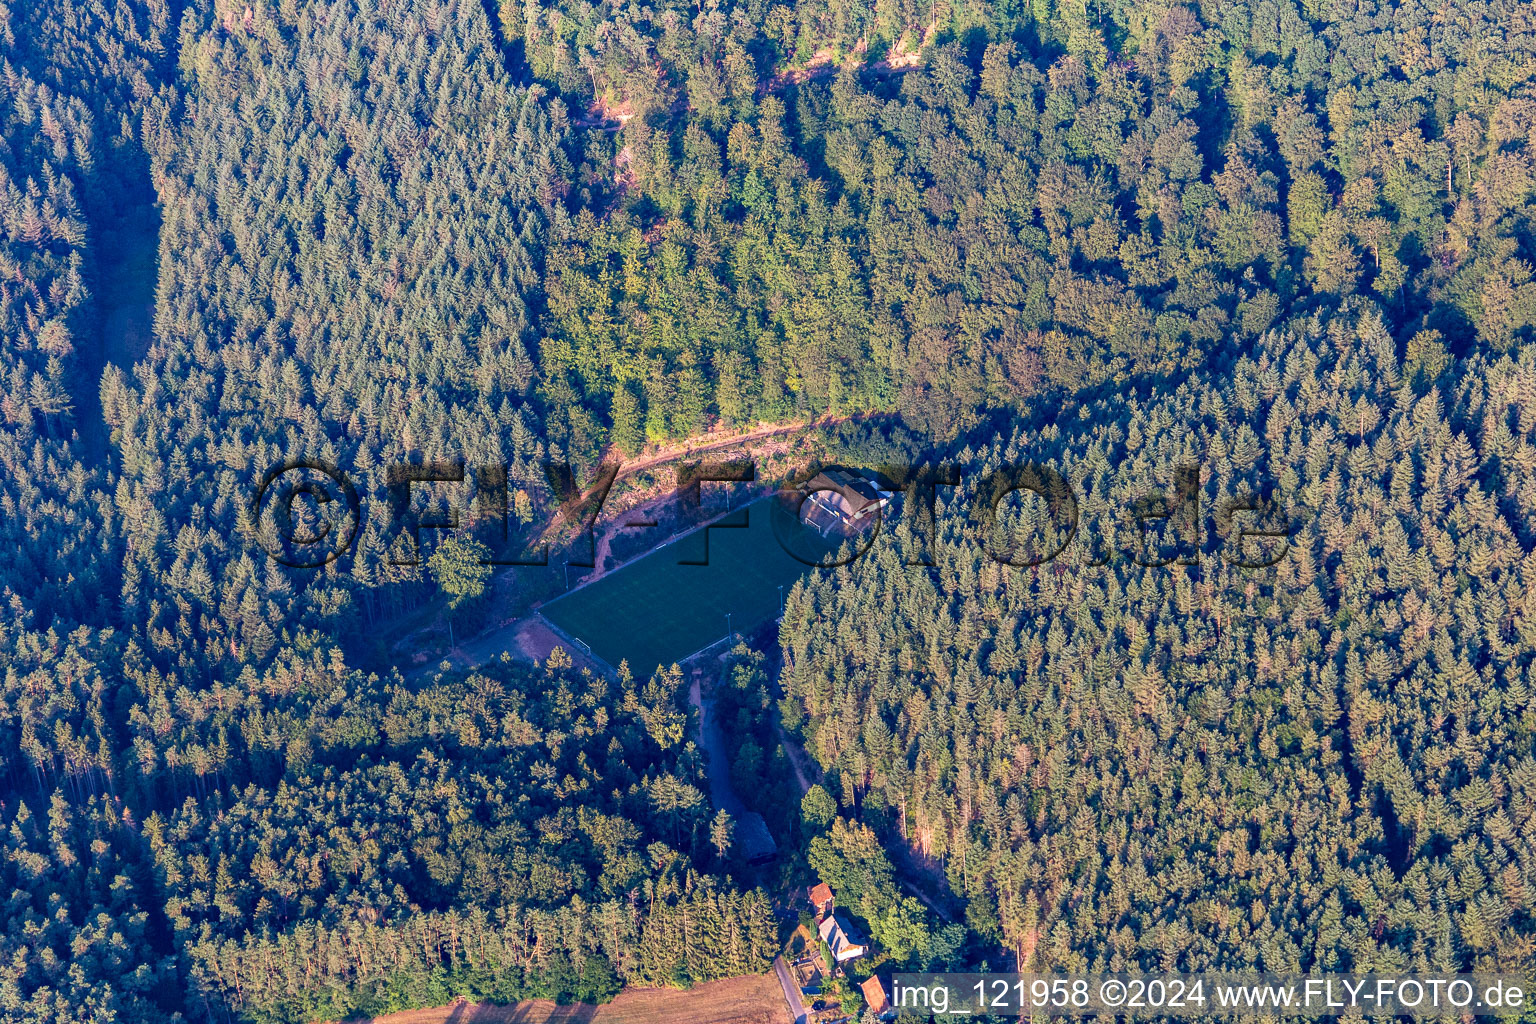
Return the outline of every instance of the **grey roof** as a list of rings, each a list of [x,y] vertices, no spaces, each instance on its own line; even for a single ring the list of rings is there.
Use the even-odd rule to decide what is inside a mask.
[[[858,518],[884,503],[886,499],[871,480],[864,476],[844,469],[833,468],[820,471],[803,485],[811,494],[813,502],[828,507],[845,520]]]
[[[755,812],[747,811],[740,816],[736,824],[735,837],[745,857],[749,862],[768,859],[776,854],[777,848],[762,816]]]
[[[855,508],[871,502],[879,501],[881,496],[871,481],[861,475],[842,469],[833,468],[824,470],[813,477],[808,486],[835,486]]]

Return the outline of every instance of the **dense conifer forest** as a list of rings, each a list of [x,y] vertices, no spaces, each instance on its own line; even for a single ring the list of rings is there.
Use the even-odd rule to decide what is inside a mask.
[[[309,1021],[470,999],[606,1000],[625,985],[680,985],[766,969],[783,937],[772,884],[812,873],[831,882],[895,967],[1536,971],[1536,562],[1536,15],[1521,1],[803,0],[638,4],[440,0],[41,0],[0,7],[0,548],[0,1020],[49,1024]],[[568,461],[584,482],[599,462],[719,428],[869,414],[828,443],[846,461],[952,463],[962,481],[940,492],[931,538],[906,512],[859,560],[809,574],[790,594],[776,649],[735,651],[717,700],[730,730],[730,774],[787,849],[778,874],[746,866],[711,798],[683,675],[670,665],[580,670],[564,655],[421,674],[388,662],[373,635],[438,598],[451,564],[406,558],[388,523],[387,465],[448,459],[504,467],[518,526],[540,523],[566,498],[543,465]],[[268,467],[296,458],[344,466],[366,499],[354,551],[316,570],[269,558],[248,502]],[[1051,466],[1077,493],[1077,530],[1058,558],[1024,566],[1065,536],[1046,503],[1015,494],[989,519],[988,473],[1022,461]],[[953,922],[896,883],[913,863],[950,892]],[[801,803],[777,725],[803,743],[820,777]],[[1174,498],[1181,466],[1199,466],[1197,495]],[[143,344],[127,344],[121,324],[143,315]]]
[[[889,546],[796,591],[783,627],[785,717],[804,732],[847,807],[941,861],[967,903],[966,922],[1036,968],[1068,970],[1530,970],[1532,951],[1530,828],[1536,811],[1536,724],[1525,578],[1530,571],[1527,452],[1533,365],[1528,357],[1478,355],[1457,384],[1414,388],[1378,313],[1353,299],[1342,313],[1298,319],[1265,337],[1225,381],[1085,405],[1091,429],[1021,428],[968,455],[976,476],[1025,452],[1069,475],[1080,497],[1081,533],[1058,560],[1021,570],[997,560],[1033,561],[1053,526],[1044,501],[1005,513],[989,532],[955,508],[982,495],[964,486],[939,517],[930,570],[911,571],[921,539],[900,533]],[[1294,520],[1285,555],[1265,576],[1230,563],[1256,561],[1273,541],[1211,527],[1265,476],[1277,482],[1271,514]],[[1203,463],[1199,523],[1179,513],[1142,535],[1126,514],[1144,495],[1171,492],[1169,466]]]

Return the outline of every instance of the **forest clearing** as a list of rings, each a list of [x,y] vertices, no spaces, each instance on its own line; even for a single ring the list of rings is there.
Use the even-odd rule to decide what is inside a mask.
[[[820,446],[813,440],[818,433],[879,414],[861,414],[788,422],[761,423],[745,431],[704,433],[674,444],[664,445],[620,465],[594,524],[590,563],[575,562],[580,544],[573,548],[567,578],[574,591],[595,583],[610,572],[643,560],[708,522],[679,509],[669,469],[708,456],[721,460],[748,458],[757,470],[757,482],[738,485],[732,503],[753,502],[772,491],[772,481],[785,465],[808,464]],[[506,652],[516,659],[541,660],[548,656],[551,638],[570,651],[572,644],[556,636],[535,608],[564,598],[564,592],[532,601],[526,589],[532,568],[524,566],[497,571],[491,582],[499,612],[449,650],[443,597],[439,594],[398,617],[387,629],[398,637],[391,643],[392,657],[414,667],[413,674],[433,671],[445,660],[455,665],[474,666]],[[555,508],[547,521],[534,527],[540,543],[559,545],[571,543],[574,526],[562,508]],[[658,527],[646,535],[631,524],[652,520]],[[649,481],[636,484],[634,476],[650,473]],[[607,458],[618,461],[622,454],[611,452]],[[704,515],[712,519],[717,513],[706,508]],[[570,653],[581,658],[580,648]]]
[[[593,652],[614,666],[627,658],[633,671],[644,675],[657,666],[683,660],[733,632],[749,632],[777,615],[782,595],[809,569],[810,561],[792,556],[778,540],[770,522],[772,502],[764,500],[732,512],[720,520],[658,548],[625,567],[544,606],[542,616],[568,634],[591,645]]]

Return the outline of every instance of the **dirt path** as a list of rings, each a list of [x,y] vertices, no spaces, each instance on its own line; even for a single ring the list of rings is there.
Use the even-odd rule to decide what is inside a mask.
[[[622,463],[616,480],[658,465],[754,441],[799,431],[813,431],[880,414],[872,413],[861,413],[838,416],[828,416],[816,420],[762,425],[747,431],[716,438],[708,434],[660,449],[637,459]],[[606,457],[611,459],[617,456],[611,451]]]
[[[804,797],[812,784],[813,773],[804,762],[807,756],[799,744],[792,739],[776,719],[775,727],[779,741],[786,754],[799,786],[800,796]]]
[[[669,492],[659,495],[621,513],[616,520],[605,527],[595,543],[593,560],[595,568],[578,581],[584,584],[594,581],[610,571],[607,565],[612,549],[612,545],[620,530],[625,529],[628,523],[651,520],[654,513],[673,500],[673,495]]]
[[[749,431],[710,440],[710,435],[661,449],[637,460],[621,464],[614,481],[663,464],[740,445],[797,432],[807,432],[879,415],[879,413],[860,413],[785,424],[765,424]],[[595,541],[593,559],[594,569],[580,577],[583,584],[593,582],[610,570],[605,565],[614,539],[627,523],[651,518],[651,514],[675,499],[675,493],[669,490],[622,512],[604,528],[602,533]],[[657,543],[652,547],[659,547],[670,541],[670,537]],[[748,500],[762,496],[754,491]],[[628,562],[643,556],[643,552],[632,557]],[[615,455],[610,451],[606,457],[611,459]]]
[[[901,878],[897,880],[901,888],[920,902],[946,923],[954,923],[952,915],[924,890],[909,879]]]
[[[705,702],[702,695],[702,682],[706,668],[695,665],[692,671],[688,698],[699,714],[701,748],[706,752],[706,769],[710,785],[711,802],[717,808],[726,810],[732,817],[739,820],[747,809],[732,788],[729,775],[729,763],[724,737],[714,713],[713,701]],[[706,659],[706,666],[719,667],[716,659]]]

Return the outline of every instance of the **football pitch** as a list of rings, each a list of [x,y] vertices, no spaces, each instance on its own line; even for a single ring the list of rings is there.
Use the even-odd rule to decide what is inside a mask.
[[[623,659],[637,678],[648,677],[657,665],[670,665],[726,637],[728,627],[736,633],[748,633],[779,615],[780,585],[787,591],[811,567],[785,551],[777,539],[770,518],[770,498],[731,513],[706,529],[696,530],[544,606],[541,613],[562,631],[588,645],[593,653],[616,668]],[[707,536],[707,565],[679,563],[705,561]]]

